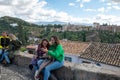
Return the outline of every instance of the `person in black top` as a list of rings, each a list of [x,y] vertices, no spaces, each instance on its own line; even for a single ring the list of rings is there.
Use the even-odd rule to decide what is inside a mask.
[[[5,65],[10,63],[10,61],[8,57],[8,53],[9,55],[8,51],[10,40],[8,36],[7,32],[3,31],[5,32],[2,32],[2,36],[0,36],[0,60],[4,65],[5,63]]]

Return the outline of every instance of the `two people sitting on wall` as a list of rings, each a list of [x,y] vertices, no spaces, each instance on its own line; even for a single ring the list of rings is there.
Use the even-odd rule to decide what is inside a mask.
[[[12,34],[8,34],[5,30],[3,33],[2,31],[2,36],[0,36],[0,62],[5,66],[9,65],[11,62],[10,58],[9,57],[11,51],[17,50],[16,47],[16,43],[19,43],[21,46],[21,42],[20,41],[18,42],[16,37],[14,37],[16,36]],[[12,54],[12,53],[11,52],[11,54]]]
[[[36,79],[40,79],[40,73],[43,72],[44,78],[43,76],[43,80],[48,80],[50,75],[50,71],[55,70],[62,67],[64,64],[64,51],[62,45],[61,45],[59,40],[57,36],[52,36],[51,38],[50,45],[49,47],[49,42],[45,39],[43,39],[41,44],[39,45],[37,50],[37,54],[39,53],[41,55],[38,59],[36,56],[37,61],[34,66],[36,67],[34,68],[32,63],[31,65],[29,65],[30,70],[32,68],[33,68],[35,69],[35,73],[34,78]],[[33,59],[35,60],[33,57],[32,62],[33,60]],[[32,67],[30,66],[32,65]]]

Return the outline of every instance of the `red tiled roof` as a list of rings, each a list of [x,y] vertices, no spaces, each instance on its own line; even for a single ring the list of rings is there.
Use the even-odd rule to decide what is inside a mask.
[[[85,50],[88,46],[90,44],[85,42],[81,42],[69,41],[61,41],[61,45],[62,44],[65,51],[65,53],[78,54],[80,54],[83,50],[84,52],[84,48]]]
[[[120,45],[118,44],[114,44],[100,43],[93,43],[79,56],[82,58],[83,58],[95,61],[107,64],[116,66],[120,66]]]

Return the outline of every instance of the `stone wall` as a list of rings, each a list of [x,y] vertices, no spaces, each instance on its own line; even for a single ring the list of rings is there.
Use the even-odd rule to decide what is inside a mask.
[[[74,66],[66,66],[65,64],[65,66],[58,70],[54,71],[55,76],[57,76],[58,80],[120,80],[120,76],[119,75],[115,75],[106,73],[95,72],[83,70],[78,68],[73,67],[75,68],[72,67]]]
[[[28,67],[28,66],[30,63],[33,56],[32,54],[19,53],[15,55],[14,63],[17,65],[24,67]]]
[[[90,64],[81,64],[77,65],[79,64],[74,64],[66,62],[65,61],[64,67],[61,68],[57,70],[53,71],[54,75],[56,76],[58,80],[120,80],[120,70],[118,71],[114,71],[103,69],[100,67],[95,66]],[[28,54],[24,54],[23,53],[15,55],[15,61],[14,59],[15,64],[20,66],[27,67],[28,67],[29,64],[31,59],[33,56],[34,55]]]

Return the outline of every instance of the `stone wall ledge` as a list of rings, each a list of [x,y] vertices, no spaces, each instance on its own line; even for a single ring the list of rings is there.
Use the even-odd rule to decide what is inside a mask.
[[[101,67],[90,64],[75,64],[67,62],[65,62],[64,67],[61,68],[57,70],[53,71],[53,72],[57,78],[59,80],[120,80],[120,69],[119,69],[116,71],[109,70],[101,68]],[[20,54],[16,54],[15,57],[14,63],[17,65],[25,67],[29,67],[28,66],[33,56],[32,54],[18,53]]]

